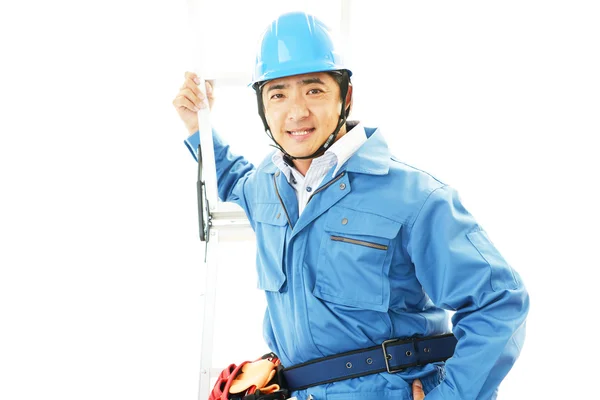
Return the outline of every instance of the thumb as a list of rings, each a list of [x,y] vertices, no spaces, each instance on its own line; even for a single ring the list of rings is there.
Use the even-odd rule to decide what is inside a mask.
[[[214,93],[213,88],[214,84],[214,80],[207,80],[206,82],[205,80],[206,86],[206,90],[207,96],[212,97],[213,93]]]
[[[413,383],[413,399],[416,400],[422,400],[426,397],[423,390],[421,381],[417,378]]]

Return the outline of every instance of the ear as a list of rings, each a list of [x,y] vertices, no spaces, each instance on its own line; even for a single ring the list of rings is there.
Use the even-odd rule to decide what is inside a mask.
[[[346,103],[346,111],[351,107],[352,103],[352,98],[353,90],[352,83],[349,83],[346,98],[345,105]]]
[[[352,97],[353,90],[352,83],[349,83],[348,88],[348,89],[346,97],[346,104],[350,104]]]

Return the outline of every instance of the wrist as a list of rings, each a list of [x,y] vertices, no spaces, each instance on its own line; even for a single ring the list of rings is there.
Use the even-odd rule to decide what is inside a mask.
[[[187,126],[188,130],[188,131],[189,137],[198,131],[199,131],[199,127],[198,124],[193,124],[195,125],[191,125]]]

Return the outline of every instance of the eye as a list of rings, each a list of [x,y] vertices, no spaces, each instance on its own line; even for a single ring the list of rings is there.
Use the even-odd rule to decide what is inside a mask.
[[[282,99],[284,97],[283,94],[279,93],[278,93],[271,95],[271,99]]]
[[[310,90],[309,89],[308,94],[318,94],[324,92],[320,89],[315,88]]]

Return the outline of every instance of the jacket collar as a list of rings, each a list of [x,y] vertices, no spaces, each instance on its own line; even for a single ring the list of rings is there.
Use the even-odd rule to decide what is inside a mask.
[[[339,171],[345,170],[349,172],[361,173],[375,175],[384,175],[388,173],[389,169],[389,161],[391,156],[386,142],[379,128],[364,128],[368,139],[345,164]]]

